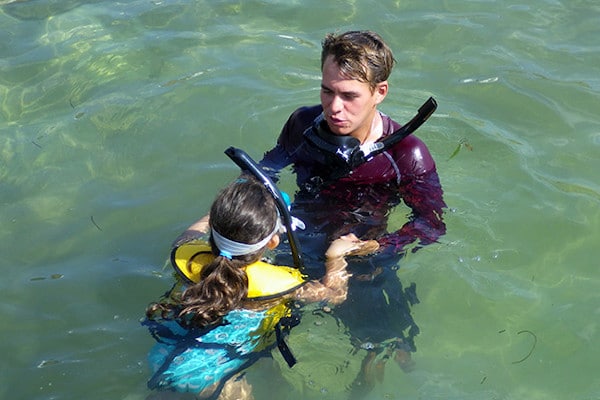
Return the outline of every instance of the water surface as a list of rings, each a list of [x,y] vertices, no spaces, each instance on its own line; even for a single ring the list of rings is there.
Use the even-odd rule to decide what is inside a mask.
[[[379,32],[390,44],[398,61],[383,110],[399,121],[407,120],[427,97],[435,96],[440,108],[417,134],[427,142],[436,160],[449,207],[445,220],[449,231],[440,241],[404,259],[398,275],[404,283],[416,282],[420,303],[412,309],[419,328],[414,372],[405,373],[389,362],[384,380],[369,397],[375,399],[600,399],[599,299],[597,264],[600,235],[600,123],[597,115],[600,90],[600,47],[598,43],[600,7],[595,1],[333,1],[126,1],[0,1],[0,214],[1,326],[0,397],[10,399],[143,399],[148,395],[146,353],[154,341],[138,323],[146,305],[169,288],[173,280],[166,262],[170,243],[182,229],[206,211],[217,190],[238,172],[222,151],[233,144],[257,158],[273,144],[281,126],[296,106],[318,103],[320,41],[327,31],[368,28]],[[363,353],[353,355],[347,336],[329,315],[309,314],[288,338],[300,362],[292,371],[265,359],[248,372],[258,398],[345,398]],[[391,217],[391,227],[402,225],[408,210],[400,206]],[[286,170],[281,179],[281,188],[293,193],[293,176]]]

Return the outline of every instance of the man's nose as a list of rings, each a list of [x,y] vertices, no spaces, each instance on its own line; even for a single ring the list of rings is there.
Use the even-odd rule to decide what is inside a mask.
[[[343,109],[343,102],[340,96],[333,96],[332,100],[330,104],[330,110],[331,114],[335,114],[339,112]]]

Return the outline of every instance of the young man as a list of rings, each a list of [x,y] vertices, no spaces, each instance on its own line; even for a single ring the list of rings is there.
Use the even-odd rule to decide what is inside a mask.
[[[365,198],[379,206],[389,206],[396,201],[404,200],[405,204],[413,210],[410,219],[400,230],[387,234],[382,234],[377,238],[382,246],[393,247],[396,252],[402,251],[405,246],[417,240],[422,244],[434,243],[445,231],[442,215],[445,205],[434,161],[425,144],[414,135],[410,135],[398,143],[342,176],[338,168],[308,140],[310,131],[320,120],[325,121],[328,129],[334,136],[356,138],[361,145],[381,141],[401,126],[389,117],[378,111],[377,107],[385,98],[388,92],[388,79],[394,63],[392,52],[378,34],[368,31],[352,31],[337,35],[329,34],[323,42],[321,61],[322,71],[321,94],[321,105],[299,108],[291,115],[283,128],[275,147],[266,153],[260,165],[268,171],[276,172],[293,163],[301,198],[308,192],[308,201],[314,200],[315,193],[339,195],[342,190],[366,189],[367,193],[380,192],[383,198]],[[356,208],[364,207],[359,198],[356,203],[347,202]],[[356,197],[351,193],[344,193],[345,200],[352,200],[345,196]]]
[[[260,166],[274,174],[292,163],[299,188],[294,201],[292,212],[306,223],[308,229],[298,234],[305,256],[323,254],[328,242],[342,234],[353,233],[361,239],[377,239],[382,249],[380,255],[349,266],[352,275],[347,301],[336,309],[337,314],[349,328],[354,340],[367,352],[362,375],[357,378],[357,385],[367,389],[373,382],[367,371],[382,371],[382,368],[371,368],[381,354],[385,355],[380,362],[394,357],[405,369],[410,363],[409,351],[415,351],[414,337],[419,331],[410,314],[409,304],[418,302],[415,292],[404,291],[396,275],[397,263],[407,246],[417,240],[420,246],[435,242],[445,231],[442,215],[445,204],[434,161],[425,144],[414,135],[410,135],[365,162],[355,162],[353,151],[358,146],[363,149],[388,137],[402,126],[377,109],[388,93],[388,78],[395,62],[391,50],[378,34],[370,31],[351,31],[337,35],[328,34],[323,41],[321,60],[321,105],[302,107],[293,112],[284,126],[275,147],[265,154]],[[409,220],[398,229],[388,233],[386,221],[391,209],[402,201],[412,210]],[[307,271],[310,276],[324,273],[312,269],[309,261]]]

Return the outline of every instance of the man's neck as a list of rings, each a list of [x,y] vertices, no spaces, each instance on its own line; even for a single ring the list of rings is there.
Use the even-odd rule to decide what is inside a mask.
[[[363,139],[359,139],[361,142],[361,144],[372,143],[378,140],[382,136],[383,132],[383,121],[380,113],[376,110],[373,117],[371,124]]]

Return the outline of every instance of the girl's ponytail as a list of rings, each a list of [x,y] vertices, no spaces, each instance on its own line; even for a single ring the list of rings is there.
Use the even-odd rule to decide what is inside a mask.
[[[202,267],[199,282],[187,288],[182,294],[162,302],[150,305],[147,310],[147,316],[151,319],[161,318],[176,319],[184,325],[191,327],[205,327],[217,322],[230,311],[240,306],[247,296],[248,288],[248,278],[245,271],[246,266],[259,260],[268,242],[278,231],[279,223],[277,209],[273,198],[264,185],[251,176],[242,176],[222,190],[213,203],[209,214],[211,230],[210,245],[215,258],[208,264]],[[222,250],[215,242],[215,236],[218,232],[220,243]],[[248,251],[240,251],[240,245]]]
[[[248,264],[245,260],[231,259],[224,256],[217,256],[212,262],[203,268],[200,282],[190,287],[183,292],[181,303],[182,308],[178,316],[184,324],[197,327],[203,327],[211,324],[219,320],[230,311],[238,307],[247,296],[248,286],[248,279],[243,267]]]

